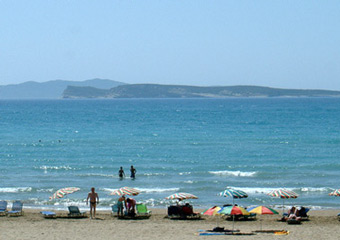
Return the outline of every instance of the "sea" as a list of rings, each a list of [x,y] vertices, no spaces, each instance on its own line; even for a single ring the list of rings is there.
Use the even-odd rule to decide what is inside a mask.
[[[248,194],[248,198],[234,199],[237,204],[244,206],[259,205],[273,206],[278,208],[282,205],[301,205],[317,209],[340,208],[340,197],[328,196],[330,192],[340,187],[340,98],[230,98],[226,99],[122,99],[98,100],[0,100],[0,200],[22,200],[25,208],[55,209],[65,209],[69,205],[76,205],[85,208],[87,195],[91,187],[95,187],[100,197],[99,209],[108,209],[116,202],[118,197],[109,194],[114,190],[124,186],[138,188],[142,193],[134,197],[137,201],[146,203],[149,207],[164,208],[174,202],[164,198],[178,192],[192,193],[199,199],[187,200],[198,208],[204,208],[233,203],[233,198],[219,196],[220,192],[229,187],[243,190]],[[278,188],[283,188],[297,192],[299,198],[282,200],[268,196],[268,192]],[[81,189],[60,199],[48,200],[55,191],[65,187],[77,187]],[[137,170],[136,179],[131,179],[129,169],[132,164]],[[125,171],[126,177],[119,180],[118,171],[121,165]]]

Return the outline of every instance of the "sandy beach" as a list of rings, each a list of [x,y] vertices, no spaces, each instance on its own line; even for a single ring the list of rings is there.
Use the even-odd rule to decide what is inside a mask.
[[[340,234],[339,222],[336,216],[340,210],[326,210],[310,211],[310,221],[305,221],[300,225],[289,225],[286,223],[277,221],[279,215],[258,216],[257,220],[253,221],[239,221],[235,222],[235,229],[239,229],[242,232],[250,232],[261,229],[261,223],[263,230],[287,230],[290,234],[277,236],[272,233],[260,233],[250,236],[199,236],[200,230],[210,230],[217,226],[224,227],[227,229],[232,229],[232,221],[227,221],[222,218],[216,217],[203,217],[203,220],[171,220],[165,217],[166,213],[165,209],[152,209],[152,215],[150,219],[136,220],[123,220],[112,217],[108,211],[99,211],[97,215],[97,219],[91,220],[90,218],[78,219],[56,218],[58,219],[44,219],[38,210],[30,210],[24,211],[24,216],[18,217],[0,217],[0,224],[1,228],[0,235],[1,240],[20,239],[189,239],[223,239],[227,238],[232,239],[332,239]],[[57,211],[59,215],[66,215],[66,211]]]

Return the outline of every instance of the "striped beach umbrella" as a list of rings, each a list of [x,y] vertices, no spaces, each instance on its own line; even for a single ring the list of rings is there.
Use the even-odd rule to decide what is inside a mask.
[[[218,211],[219,214],[230,215],[250,215],[250,213],[245,209],[239,206],[226,206],[228,207],[223,207],[222,209]]]
[[[234,199],[246,198],[248,197],[247,193],[244,192],[244,191],[228,187],[228,188],[218,194],[221,196],[226,197],[231,197],[233,200],[233,206],[234,204]]]
[[[123,187],[118,189],[117,189],[111,192],[110,195],[119,195],[117,196],[128,195],[135,196],[139,194],[140,192],[140,190],[134,188],[128,187]]]
[[[213,206],[215,207],[212,207],[206,210],[201,213],[202,215],[213,216],[218,215],[218,211],[222,209],[221,208],[217,206]]]
[[[284,201],[285,199],[294,198],[294,199],[298,197],[298,194],[290,190],[284,189],[277,189],[273,190],[266,194],[272,197],[280,198],[283,199],[282,209],[284,214]]]
[[[330,193],[329,192],[329,196],[340,196],[340,189],[338,189],[334,191]]]
[[[74,187],[66,187],[68,188],[63,188],[58,190],[49,198],[50,200],[59,198],[63,198],[65,195],[73,193],[80,190],[80,188]]]
[[[284,199],[293,198],[297,198],[298,196],[299,195],[294,192],[286,189],[275,189],[277,190],[273,190],[266,194],[273,197],[283,198]]]
[[[221,214],[233,216],[233,225],[232,229],[234,230],[235,216],[236,215],[250,215],[250,213],[245,209],[241,207],[237,206],[226,206],[228,207],[224,207],[217,213]]]
[[[267,215],[280,214],[277,211],[271,208],[263,206],[258,206],[250,209],[246,209],[251,213],[253,213],[261,215]],[[260,229],[262,232],[262,219],[260,219]]]
[[[194,195],[189,193],[185,193],[181,192],[182,193],[176,193],[169,196],[164,199],[169,199],[173,200],[176,199],[180,201],[186,199],[198,199],[198,197]]]
[[[271,208],[263,206],[259,206],[255,207],[249,210],[250,209],[246,209],[251,213],[255,213],[261,215],[265,215],[269,214],[270,215],[277,214],[279,213],[275,210]]]

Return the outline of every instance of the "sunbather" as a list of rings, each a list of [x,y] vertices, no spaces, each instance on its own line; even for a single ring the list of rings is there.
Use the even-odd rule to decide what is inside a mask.
[[[299,212],[297,208],[293,206],[289,211],[288,213],[288,217],[287,220],[294,220],[292,219],[296,220],[301,221],[301,217],[299,216]]]

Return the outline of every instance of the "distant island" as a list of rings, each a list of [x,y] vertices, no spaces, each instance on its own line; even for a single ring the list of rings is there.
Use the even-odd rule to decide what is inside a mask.
[[[63,93],[66,88],[71,85],[74,86],[84,86],[97,88],[102,89],[110,89],[117,86],[126,84],[124,83],[107,79],[101,79],[97,78],[83,81],[54,80],[45,82],[38,82],[30,81],[18,84],[4,85],[0,86],[0,99],[60,99],[63,97]]]
[[[89,87],[68,86],[63,93],[63,98],[73,99],[90,98],[103,98],[107,99],[114,98],[217,98],[240,97],[340,97],[340,91],[318,90],[285,89],[255,86],[226,86],[204,87],[195,86],[175,85],[145,84],[130,84],[126,85],[122,85],[106,90]]]
[[[99,78],[82,81],[78,81],[56,80],[44,82],[25,82],[20,84],[0,85],[0,99],[103,99],[126,98],[217,98],[240,97],[340,97],[340,91],[320,90],[284,89],[256,86],[211,86],[207,87],[197,86],[175,85],[147,84],[131,84],[105,79],[97,79]]]

